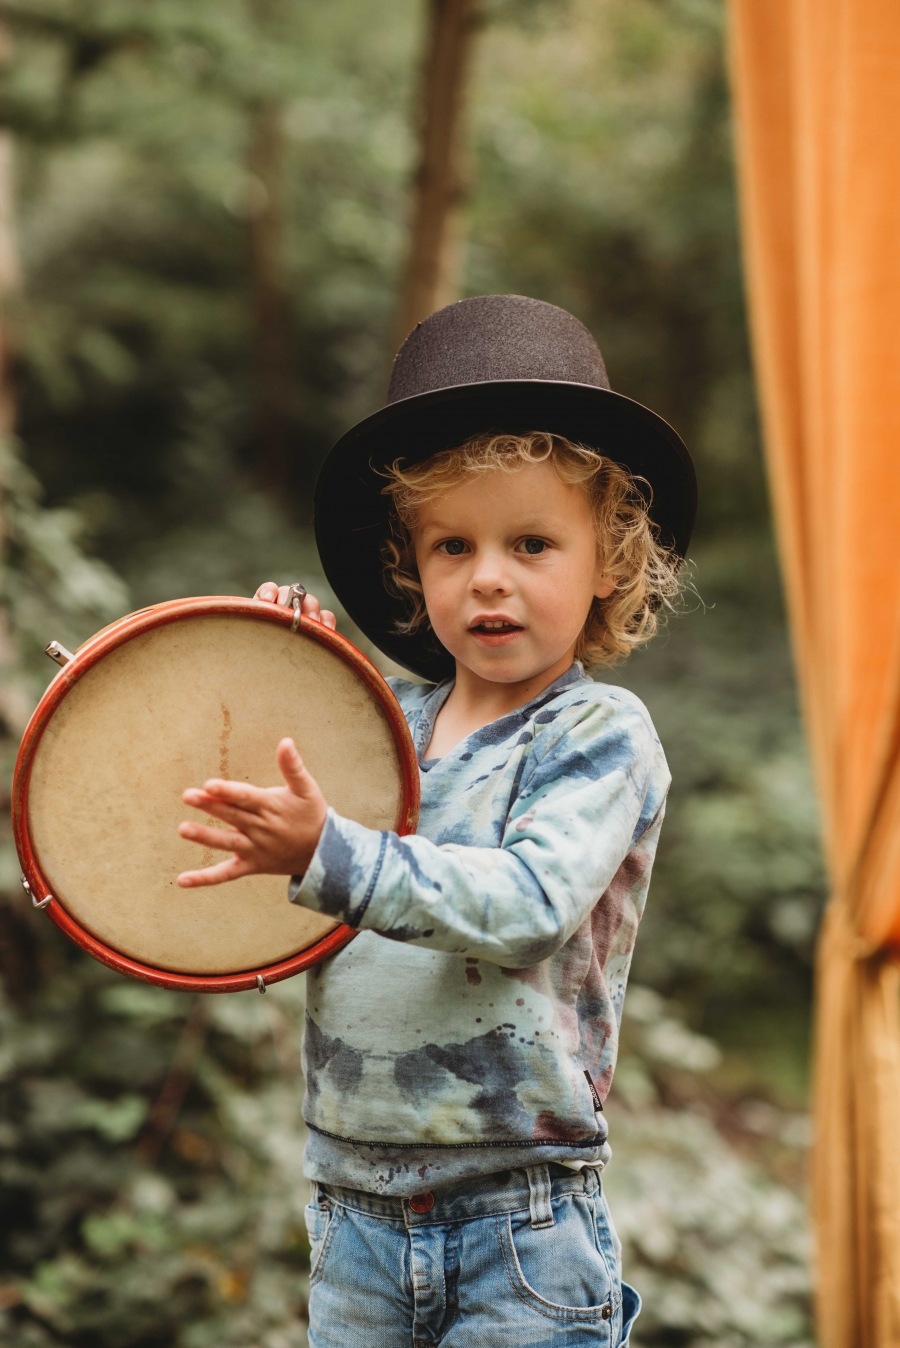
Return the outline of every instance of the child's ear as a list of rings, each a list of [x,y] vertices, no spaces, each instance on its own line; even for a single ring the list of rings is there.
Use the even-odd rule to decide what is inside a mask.
[[[595,596],[600,599],[605,599],[611,595],[616,588],[616,578],[611,575],[602,575],[597,581],[594,592]]]

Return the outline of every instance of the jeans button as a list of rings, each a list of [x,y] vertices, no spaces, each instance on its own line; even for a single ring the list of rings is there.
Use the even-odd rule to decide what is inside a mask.
[[[602,1308],[601,1315],[603,1320],[607,1320],[611,1318],[612,1312],[611,1304],[607,1303]]]
[[[409,1206],[412,1211],[418,1214],[423,1214],[429,1212],[433,1207],[435,1202],[434,1195],[430,1192],[424,1192],[412,1196],[408,1201]]]

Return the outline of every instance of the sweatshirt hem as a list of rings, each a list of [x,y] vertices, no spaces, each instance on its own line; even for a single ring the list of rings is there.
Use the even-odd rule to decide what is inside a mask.
[[[359,1139],[333,1133],[305,1120],[308,1129],[334,1141],[357,1147],[378,1148],[388,1150],[460,1150],[490,1148],[517,1148],[566,1147],[580,1150],[600,1147],[607,1142],[607,1134],[598,1132],[580,1140],[569,1140],[556,1138],[526,1139],[480,1140],[459,1143],[414,1141],[410,1142]]]

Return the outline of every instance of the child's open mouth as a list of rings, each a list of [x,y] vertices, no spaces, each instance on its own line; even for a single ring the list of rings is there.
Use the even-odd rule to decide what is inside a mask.
[[[468,630],[480,643],[493,646],[507,643],[523,630],[522,626],[505,619],[492,619],[484,618],[471,625]]]

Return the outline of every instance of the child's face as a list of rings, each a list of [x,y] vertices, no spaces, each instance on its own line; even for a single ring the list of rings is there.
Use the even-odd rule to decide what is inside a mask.
[[[588,497],[582,487],[563,483],[549,463],[526,465],[512,473],[496,468],[423,504],[413,534],[417,563],[429,618],[440,641],[461,664],[487,680],[508,683],[532,679],[572,653],[595,595],[604,599],[614,590],[614,580],[602,575]]]

